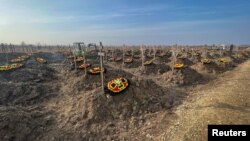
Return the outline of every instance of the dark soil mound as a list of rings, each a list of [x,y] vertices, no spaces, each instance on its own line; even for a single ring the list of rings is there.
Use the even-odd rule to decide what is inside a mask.
[[[64,55],[61,53],[43,53],[39,52],[41,53],[36,53],[31,57],[35,57],[33,58],[37,57],[41,57],[45,59],[48,63],[60,63],[66,59]]]
[[[127,65],[127,69],[122,70],[115,66],[104,64],[104,66],[107,70],[104,76],[105,87],[108,81],[117,77],[122,76],[130,80],[130,86],[123,92],[114,96],[104,95],[101,90],[101,79],[100,75],[90,75],[84,76],[85,70],[70,70],[67,62],[61,63],[64,57],[59,54],[41,53],[33,55],[30,59],[25,62],[23,67],[12,71],[0,72],[0,94],[0,138],[3,140],[25,140],[29,141],[44,140],[85,140],[89,141],[98,140],[146,140],[153,139],[150,134],[157,136],[161,130],[167,128],[171,119],[167,117],[172,114],[172,118],[176,117],[172,112],[175,107],[181,104],[187,93],[185,92],[187,87],[177,87],[184,86],[194,85],[203,81],[203,76],[187,65],[183,69],[176,70],[172,73],[166,62],[153,64],[145,67],[145,69],[128,69],[141,66],[141,61],[139,60]],[[227,70],[232,64],[212,64],[212,68]],[[48,64],[42,64],[38,63],[33,59],[36,57],[42,57],[48,60]],[[99,59],[93,55],[89,63],[95,64],[99,64]],[[65,65],[62,69],[55,67],[56,63]],[[211,69],[209,67],[204,69]]]
[[[162,74],[167,72],[171,70],[171,68],[166,64],[156,64],[152,63],[152,64],[145,66],[144,65],[144,69],[141,71],[141,73],[146,75],[155,74]]]
[[[84,76],[85,72],[84,70],[79,70],[77,71],[65,72],[64,76],[66,77],[63,79],[67,80],[65,85],[70,84],[68,89],[72,89],[71,93],[69,94],[79,94],[79,91],[88,90],[92,90],[97,88],[101,86],[101,76],[99,75],[92,75],[88,74],[86,77]],[[121,76],[128,78],[126,79],[131,79],[133,75],[129,73],[127,73],[122,70],[114,70],[107,66],[103,66],[106,68],[106,72],[104,74],[104,80],[106,84],[108,81]],[[72,79],[72,77],[75,77],[75,79]]]
[[[200,62],[201,60],[201,56],[197,55],[198,56],[194,56],[192,57],[188,59],[195,64]]]
[[[200,83],[203,81],[203,76],[199,73],[193,69],[189,67],[185,67],[181,69],[175,69],[173,73],[172,72],[172,71],[167,72],[169,73],[164,74],[164,79],[173,84],[174,85],[180,86],[187,85],[192,85]]]
[[[58,72],[48,66],[48,64],[40,64],[30,59],[26,63],[22,68],[10,71],[0,72],[0,76],[1,80],[0,85],[1,92],[0,99],[0,105],[20,105],[24,106],[29,105],[33,105],[41,103],[51,98],[56,96],[59,90],[59,88],[56,81],[58,81]]]
[[[24,53],[0,53],[0,64],[3,64],[7,63],[7,58],[9,62],[11,59],[14,59],[18,57],[19,56],[24,55]]]
[[[136,60],[134,59],[132,63],[126,63],[125,62],[124,67],[129,68],[137,68],[141,66],[142,64],[141,60]]]
[[[124,72],[119,72],[110,70],[110,74],[115,74],[114,76],[110,76],[107,73],[107,77],[113,78],[120,74],[124,75],[129,78],[131,83],[129,88],[121,94],[108,98],[107,98],[99,92],[99,88],[87,92],[79,90],[77,93],[81,95],[75,96],[71,96],[66,99],[61,104],[66,104],[69,110],[63,109],[60,110],[59,115],[62,114],[62,115],[58,117],[59,126],[65,129],[70,129],[70,134],[63,134],[56,137],[61,138],[69,137],[73,140],[87,140],[91,138],[97,140],[107,140],[118,139],[116,140],[130,139],[129,134],[133,134],[134,130],[128,130],[134,128],[139,128],[143,127],[147,119],[143,118],[147,114],[154,113],[162,111],[169,110],[173,107],[180,104],[186,95],[185,93],[174,90],[162,88],[151,80],[142,80]],[[71,80],[68,84],[70,87],[66,86],[69,91],[74,91],[78,87],[82,87],[83,85],[79,85],[74,88],[71,87]],[[119,136],[117,135],[124,132],[125,136]],[[72,80],[76,79],[73,77],[69,79]]]
[[[55,122],[53,118],[54,116],[53,112],[47,110],[41,107],[32,107],[28,108],[16,107],[10,107],[6,108],[4,107],[0,107],[0,130],[0,134],[1,140],[5,141],[26,140],[26,141],[31,140],[29,141],[41,140],[41,137],[47,136],[48,133],[50,129],[49,126]]]
[[[209,63],[211,64],[206,64],[198,63],[196,66],[196,68],[200,71],[208,73],[212,73],[215,74],[221,72],[219,71],[223,71],[219,69],[221,68],[214,62]]]
[[[37,105],[41,103],[45,102],[50,99],[54,97],[58,94],[59,89],[60,88],[55,85],[47,84],[40,84],[29,82],[31,83],[15,83],[17,84],[9,83],[0,83],[1,94],[0,97],[0,105],[4,105],[8,106],[13,105],[20,105],[24,106],[29,105]]]
[[[27,82],[34,81],[38,82],[54,80],[56,79],[56,74],[55,70],[49,67],[45,64],[34,63],[30,63],[29,60],[22,68],[14,70],[2,72],[0,72],[0,77],[2,82],[10,82],[8,81],[17,82]]]
[[[177,59],[178,64],[179,63],[184,63],[182,64],[186,65],[190,66],[194,64],[194,62],[187,58],[183,58],[181,59]],[[197,59],[196,61],[198,61]]]

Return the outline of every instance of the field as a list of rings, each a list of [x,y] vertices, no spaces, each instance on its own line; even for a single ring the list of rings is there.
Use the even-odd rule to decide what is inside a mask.
[[[215,48],[207,47],[126,47],[112,47],[104,48],[103,66],[106,70],[103,74],[105,91],[102,91],[101,74],[93,75],[88,71],[94,67],[100,67],[101,58],[98,54],[99,50],[88,48],[85,57],[74,56],[68,47],[45,47],[7,48],[0,53],[0,65],[6,65],[14,59],[24,55],[24,59],[18,62],[23,65],[19,68],[0,71],[0,138],[7,141],[14,140],[36,141],[45,140],[67,140],[71,141],[78,140],[90,141],[99,140],[117,140],[121,141],[144,140],[206,140],[206,125],[210,123],[250,124],[249,105],[249,84],[250,48],[244,47],[232,50],[228,49]],[[129,80],[129,86],[120,93],[110,94],[106,87],[109,81],[118,77],[123,77]],[[89,64],[92,66],[85,68],[78,68],[83,64]],[[36,60],[42,57],[46,62]]]

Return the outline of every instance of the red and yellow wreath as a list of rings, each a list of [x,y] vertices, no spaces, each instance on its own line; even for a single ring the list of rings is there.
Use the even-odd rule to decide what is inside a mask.
[[[128,79],[127,79],[123,77],[118,77],[118,78],[110,80],[107,84],[107,87],[108,91],[109,91],[114,94],[120,93],[121,92],[125,90],[129,85],[129,83]]]
[[[101,69],[101,67],[95,67],[88,70],[89,75],[90,74],[100,74],[102,70],[104,72],[105,72],[105,68]]]
[[[184,64],[180,63],[182,64],[178,63],[174,65],[175,70],[176,69],[180,69],[184,67]]]
[[[23,66],[22,64],[14,63],[15,64],[4,65],[0,66],[0,71],[6,71],[19,68]]]
[[[78,69],[85,69],[91,66],[91,64],[87,63],[88,64],[83,64],[78,67]]]

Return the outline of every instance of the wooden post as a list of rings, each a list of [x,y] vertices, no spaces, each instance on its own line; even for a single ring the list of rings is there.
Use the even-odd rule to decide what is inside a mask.
[[[87,57],[86,59],[87,49],[85,45],[84,48],[85,46],[84,55],[83,53],[84,58],[82,59],[84,59],[84,63],[85,69],[84,68],[85,72],[85,78],[87,76],[87,72],[86,61]]]
[[[176,53],[174,49],[172,49],[172,68],[171,66],[172,72],[172,76],[174,72],[174,68],[176,61]]]
[[[142,68],[144,68],[144,56],[143,45],[141,45],[141,53],[142,57],[141,55],[142,59]]]
[[[69,53],[70,51],[70,55],[72,53],[71,48],[71,46],[69,44],[68,51]]]
[[[114,58],[114,49],[112,47],[112,58]]]
[[[103,56],[104,58],[103,51],[103,46],[101,41],[100,43],[100,55],[99,53],[100,57],[101,73],[101,81],[102,89],[102,93],[105,94],[104,89],[104,79],[103,70],[104,72],[103,63]]]
[[[208,58],[208,52],[206,47],[205,50],[205,58]]]
[[[32,46],[31,49],[31,53],[32,55],[35,51],[35,46]]]
[[[11,48],[11,52],[14,53],[14,45],[12,45]]]
[[[76,54],[75,56],[74,51],[73,49],[72,53],[74,57],[74,61],[75,71],[77,69],[76,60]]]
[[[6,45],[6,50],[5,51],[6,55],[6,59],[7,65],[9,63],[8,54],[8,47]]]
[[[156,50],[154,45],[153,49],[154,53],[154,56],[153,60],[155,60],[156,54]]]
[[[105,53],[105,54],[106,60],[105,58],[107,64],[108,62],[108,50],[106,48]]]
[[[224,46],[220,46],[220,57],[224,56],[223,55],[223,50]]]
[[[25,51],[24,44],[22,44],[22,50],[24,54]]]
[[[191,54],[193,60],[194,58],[194,49],[192,47],[191,51],[192,53]]]
[[[28,44],[25,48],[24,46],[24,53],[27,53],[28,51]]]
[[[206,48],[203,48],[202,53],[202,57],[206,58],[207,57],[206,54]]]
[[[232,56],[232,54],[234,46],[232,43],[230,46],[229,53],[229,55]]]
[[[5,53],[4,52],[3,46],[4,47],[3,43],[1,43],[1,53]]]
[[[125,56],[125,50],[124,52],[125,48],[125,43],[123,46],[123,57],[122,61],[123,59],[122,66],[122,70],[124,66]]]

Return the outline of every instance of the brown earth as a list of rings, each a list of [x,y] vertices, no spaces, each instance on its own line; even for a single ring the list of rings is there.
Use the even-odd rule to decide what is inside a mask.
[[[175,141],[203,141],[207,140],[207,124],[250,124],[250,64],[249,60],[234,70],[226,73],[218,79],[204,86],[198,87],[191,92],[185,103],[178,107],[175,112],[176,114],[176,119],[172,121],[172,125],[162,134],[155,140],[168,141],[168,140]]]
[[[70,70],[70,63],[64,60],[66,59],[59,54],[37,53],[24,63],[24,67],[10,72],[0,72],[0,138],[5,141],[26,140],[24,141],[56,140],[66,140],[75,141],[82,140],[86,141],[101,140],[139,140],[152,140],[156,139],[177,140],[189,140],[191,136],[187,134],[194,132],[194,127],[203,127],[191,119],[202,118],[207,121],[207,114],[220,112],[232,114],[236,113],[245,123],[249,123],[249,119],[243,119],[244,115],[249,113],[249,97],[243,96],[246,91],[249,92],[247,87],[249,75],[249,61],[241,65],[233,71],[222,74],[210,74],[200,65],[187,66],[181,70],[174,70],[173,75],[168,64],[160,63],[156,63],[143,69],[140,67],[136,68],[122,67],[114,63],[104,65],[107,70],[105,74],[105,83],[109,80],[122,75],[129,79],[131,83],[130,87],[126,91],[119,95],[112,97],[107,97],[101,93],[100,75],[89,75],[85,78],[83,70]],[[45,58],[48,62],[47,64],[39,64],[33,60],[37,56]],[[215,121],[231,120],[224,117],[219,117],[218,113],[214,118]],[[198,128],[200,131],[197,140],[206,138],[202,129]],[[98,59],[94,56],[87,61],[100,63]],[[0,63],[5,63],[6,56],[0,55]],[[239,98],[243,100],[240,104],[236,102]],[[223,110],[221,111],[209,111],[209,109]],[[223,72],[231,69],[224,67]],[[12,58],[19,56],[12,53]],[[232,99],[226,98],[231,95]],[[201,115],[206,115],[205,117],[200,117]],[[173,129],[179,129],[178,132]],[[216,96],[220,93],[220,97]]]

